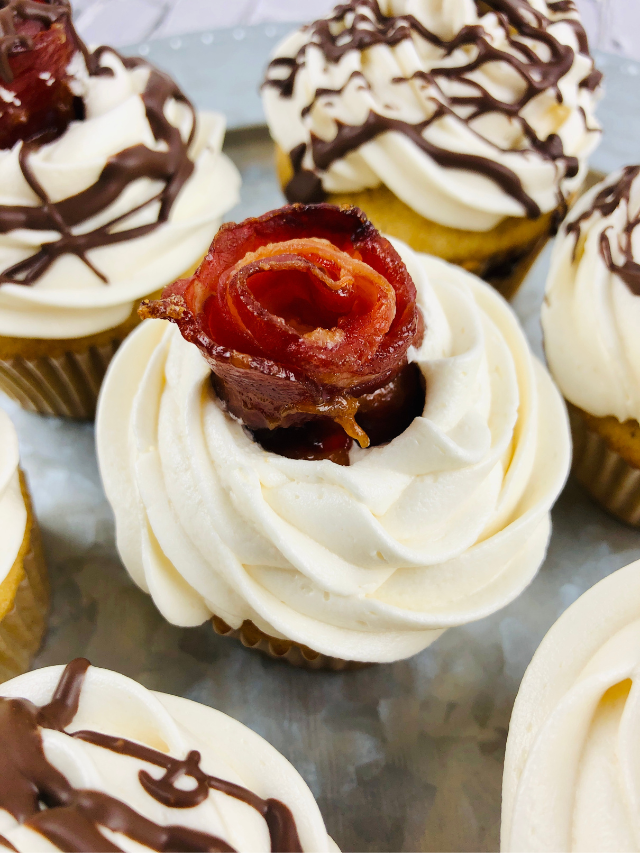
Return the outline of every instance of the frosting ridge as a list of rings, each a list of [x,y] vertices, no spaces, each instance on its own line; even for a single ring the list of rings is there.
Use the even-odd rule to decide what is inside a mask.
[[[608,576],[582,595],[559,619],[544,638],[526,672],[515,703],[506,750],[503,793],[501,849],[534,851],[640,850],[638,815],[640,796],[638,769],[638,669],[640,658],[640,563],[636,562]]]
[[[19,472],[19,452],[17,435],[9,416],[0,409],[0,543],[0,584],[6,578],[18,555],[25,533],[27,521],[27,512],[21,490]]]

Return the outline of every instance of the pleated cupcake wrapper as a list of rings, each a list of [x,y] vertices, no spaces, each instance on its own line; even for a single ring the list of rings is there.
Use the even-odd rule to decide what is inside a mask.
[[[584,418],[570,407],[570,419],[574,444],[572,470],[576,478],[592,497],[608,512],[630,525],[640,528],[640,469],[631,465],[619,454],[610,448],[602,436],[589,428]]]
[[[251,621],[246,621],[237,629],[233,629],[218,617],[214,616],[211,622],[216,633],[222,636],[238,639],[246,647],[260,652],[276,660],[286,661],[290,665],[310,670],[318,670],[343,671],[360,669],[372,665],[367,662],[349,661],[324,655],[292,641],[274,638],[264,633]]]
[[[30,548],[23,560],[23,564],[25,575],[17,589],[13,607],[0,622],[0,683],[26,672],[33,657],[39,649],[46,628],[49,600],[49,587],[38,527],[34,521],[30,533]]]
[[[123,338],[117,337],[106,344],[99,346],[88,346],[86,350],[77,352],[69,351],[58,357],[25,358],[20,356],[0,360],[0,389],[26,409],[40,414],[79,419],[90,419],[94,418],[98,395],[106,370]]]

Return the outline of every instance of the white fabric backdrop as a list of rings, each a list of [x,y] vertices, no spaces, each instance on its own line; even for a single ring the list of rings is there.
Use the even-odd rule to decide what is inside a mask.
[[[222,27],[234,27],[276,21],[290,21],[311,20],[322,15],[334,5],[334,0],[74,0],[80,30],[88,41],[110,43],[115,46],[140,42],[150,38],[178,35],[183,33]],[[640,59],[640,0],[577,0],[593,45],[602,49]]]

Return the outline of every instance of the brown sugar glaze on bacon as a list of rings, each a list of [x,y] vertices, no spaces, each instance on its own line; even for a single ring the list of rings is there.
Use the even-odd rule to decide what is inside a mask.
[[[258,811],[267,823],[273,853],[302,853],[294,816],[285,804],[274,798],[265,800],[241,786],[207,774],[200,766],[201,754],[193,750],[183,759],[178,759],[140,743],[94,731],[66,732],[77,714],[83,683],[90,662],[77,658],[66,667],[49,704],[39,708],[23,698],[0,698],[0,808],[12,815],[18,823],[39,833],[60,849],[77,853],[102,853],[121,850],[100,831],[100,826],[119,833],[155,851],[208,851],[214,853],[233,853],[233,848],[220,838],[177,824],[162,826],[146,818],[118,799],[99,791],[75,788],[48,760],[44,751],[40,729],[52,729],[112,752],[132,757],[166,772],[158,779],[141,769],[137,778],[147,794],[167,808],[180,810],[196,807],[214,790],[241,801]],[[182,778],[192,779],[196,786],[185,790],[173,784]],[[8,841],[0,836],[0,845],[15,850]]]
[[[421,372],[406,359],[409,346],[419,344],[423,333],[423,318],[417,307],[415,286],[397,252],[358,209],[321,204],[289,206],[241,223],[222,226],[196,275],[166,289],[160,301],[142,303],[141,316],[169,319],[178,325],[184,338],[198,346],[211,368],[214,389],[231,414],[240,419],[261,445],[275,453],[301,459],[327,458],[346,465],[353,439],[363,447],[388,441],[403,431],[423,409],[425,392]]]

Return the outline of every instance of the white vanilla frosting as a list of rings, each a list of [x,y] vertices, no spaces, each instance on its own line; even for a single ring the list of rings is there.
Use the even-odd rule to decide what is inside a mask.
[[[430,644],[446,628],[483,617],[513,600],[529,583],[543,560],[550,530],[549,511],[563,485],[569,465],[570,443],[565,408],[546,371],[533,357],[516,318],[501,297],[470,274],[394,242],[415,283],[427,330],[421,348],[409,352],[424,374],[427,390],[424,413],[388,445],[351,452],[351,465],[289,459],[264,451],[218,403],[209,383],[209,368],[195,346],[184,341],[177,328],[163,321],[146,321],[117,354],[103,386],[97,419],[98,454],[105,489],[116,515],[118,549],[128,570],[170,622],[197,626],[214,613],[234,628],[248,618],[269,635],[291,639],[328,655],[352,660],[390,661],[410,656]]]
[[[308,145],[301,166],[318,174],[327,193],[352,193],[383,184],[417,213],[442,225],[476,231],[488,231],[507,216],[525,216],[522,202],[471,164],[461,168],[442,165],[401,130],[388,129],[354,150],[351,144],[328,166],[316,163],[309,146],[313,137],[325,143],[335,140],[340,125],[361,127],[372,113],[411,124],[428,143],[444,151],[480,157],[507,168],[543,214],[557,207],[560,194],[567,198],[585,178],[587,158],[598,142],[599,132],[594,116],[596,93],[593,86],[581,85],[593,70],[593,59],[579,47],[579,35],[584,36],[575,7],[563,12],[552,2],[537,0],[517,4],[517,13],[536,29],[542,19],[546,34],[538,41],[506,25],[506,18],[471,0],[379,0],[363,0],[353,0],[345,17],[340,6],[328,19],[338,59],[324,50],[316,27],[303,28],[287,37],[274,53],[275,62],[269,70],[263,93],[264,106],[272,136],[286,154],[304,144]],[[540,72],[526,69],[539,83],[553,63],[546,38],[555,40],[559,54],[569,48],[572,59],[559,78],[557,91],[552,85],[542,89],[511,118],[508,114],[525,93],[525,77],[499,57],[461,74],[432,76],[435,69],[460,69],[477,59],[479,49],[472,43],[448,49],[419,34],[421,26],[445,43],[461,36],[464,27],[481,27],[491,48],[527,64],[522,44],[545,66]],[[543,156],[525,137],[530,130],[543,143],[556,134],[566,156],[578,158],[579,172],[566,178],[564,161]],[[470,118],[472,107],[453,98],[477,97],[485,92],[494,100],[494,107]],[[291,74],[289,59],[300,63],[290,97],[276,84]],[[361,47],[372,32],[380,33],[387,42]],[[426,128],[419,128],[440,108],[444,113]],[[341,50],[351,39],[357,49]],[[404,38],[392,40],[404,27]]]
[[[263,799],[277,798],[292,811],[303,851],[331,851],[337,849],[329,837],[312,793],[292,765],[272,746],[244,725],[216,710],[182,698],[150,691],[121,674],[90,666],[83,683],[78,710],[66,732],[89,730],[133,741],[181,760],[194,749],[201,754],[200,768],[209,775],[240,785]],[[142,760],[118,754],[100,746],[67,736],[63,731],[39,729],[46,758],[75,788],[103,792],[127,804],[142,816],[162,826],[175,824],[216,836],[236,850],[245,853],[271,850],[268,828],[262,816],[251,805],[212,789],[204,801],[195,807],[175,809],[163,805],[143,790],[138,774],[142,769],[157,779],[165,771]],[[64,668],[53,666],[23,675],[0,686],[0,696],[24,698],[40,707],[50,702]],[[39,851],[60,849],[35,830],[21,825],[6,811],[0,809],[0,834],[19,851]],[[126,836],[102,827],[101,831],[114,845],[128,853],[148,849]],[[193,787],[193,780],[186,780],[183,788]]]
[[[640,420],[640,300],[616,270],[609,267],[602,252],[602,239],[608,240],[615,267],[624,264],[621,246],[626,243],[625,228],[640,215],[640,177],[629,168],[612,174],[581,198],[562,227],[554,248],[542,316],[546,354],[551,371],[566,399],[582,409],[598,417],[614,416],[621,422],[631,419]],[[620,198],[611,211],[593,208],[599,195],[618,191],[625,176],[633,177],[627,197]],[[640,263],[640,228],[634,228],[629,235],[629,247],[636,263]],[[579,218],[579,233],[571,230]]]
[[[537,651],[523,679],[511,719],[504,769],[502,820],[502,851],[639,851],[640,844],[640,562],[635,562],[602,580],[579,598],[550,630]]]
[[[17,435],[11,421],[6,413],[0,409],[0,584],[6,578],[16,559],[24,538],[27,521],[27,512],[21,490],[19,475],[19,451]]]
[[[221,152],[226,122],[220,114],[198,113],[197,129],[188,155],[195,167],[175,201],[167,221],[148,234],[88,251],[86,256],[108,281],[101,280],[76,254],[64,254],[31,286],[5,282],[0,288],[0,335],[35,338],[77,338],[117,326],[130,315],[137,301],[180,277],[202,259],[226,212],[237,203],[240,179],[232,162]],[[79,53],[71,64],[76,90],[82,96],[86,114],[82,121],[73,121],[60,137],[28,155],[28,165],[52,202],[60,202],[94,185],[111,157],[138,144],[159,151],[166,150],[166,143],[155,139],[142,98],[149,75],[148,65],[127,70],[116,54],[109,51],[102,55],[101,64],[113,70],[113,76],[89,76]],[[154,200],[166,182],[142,177],[129,184],[119,197],[98,215],[71,229],[73,234],[90,232],[122,216],[114,231],[146,225],[158,220],[159,202]],[[19,161],[21,142],[9,150],[0,150],[0,205],[35,206],[42,203],[25,179]],[[35,254],[43,243],[58,239],[61,233],[19,229],[0,235],[0,272]],[[170,98],[164,114],[187,141],[192,125],[191,113],[184,103]]]

